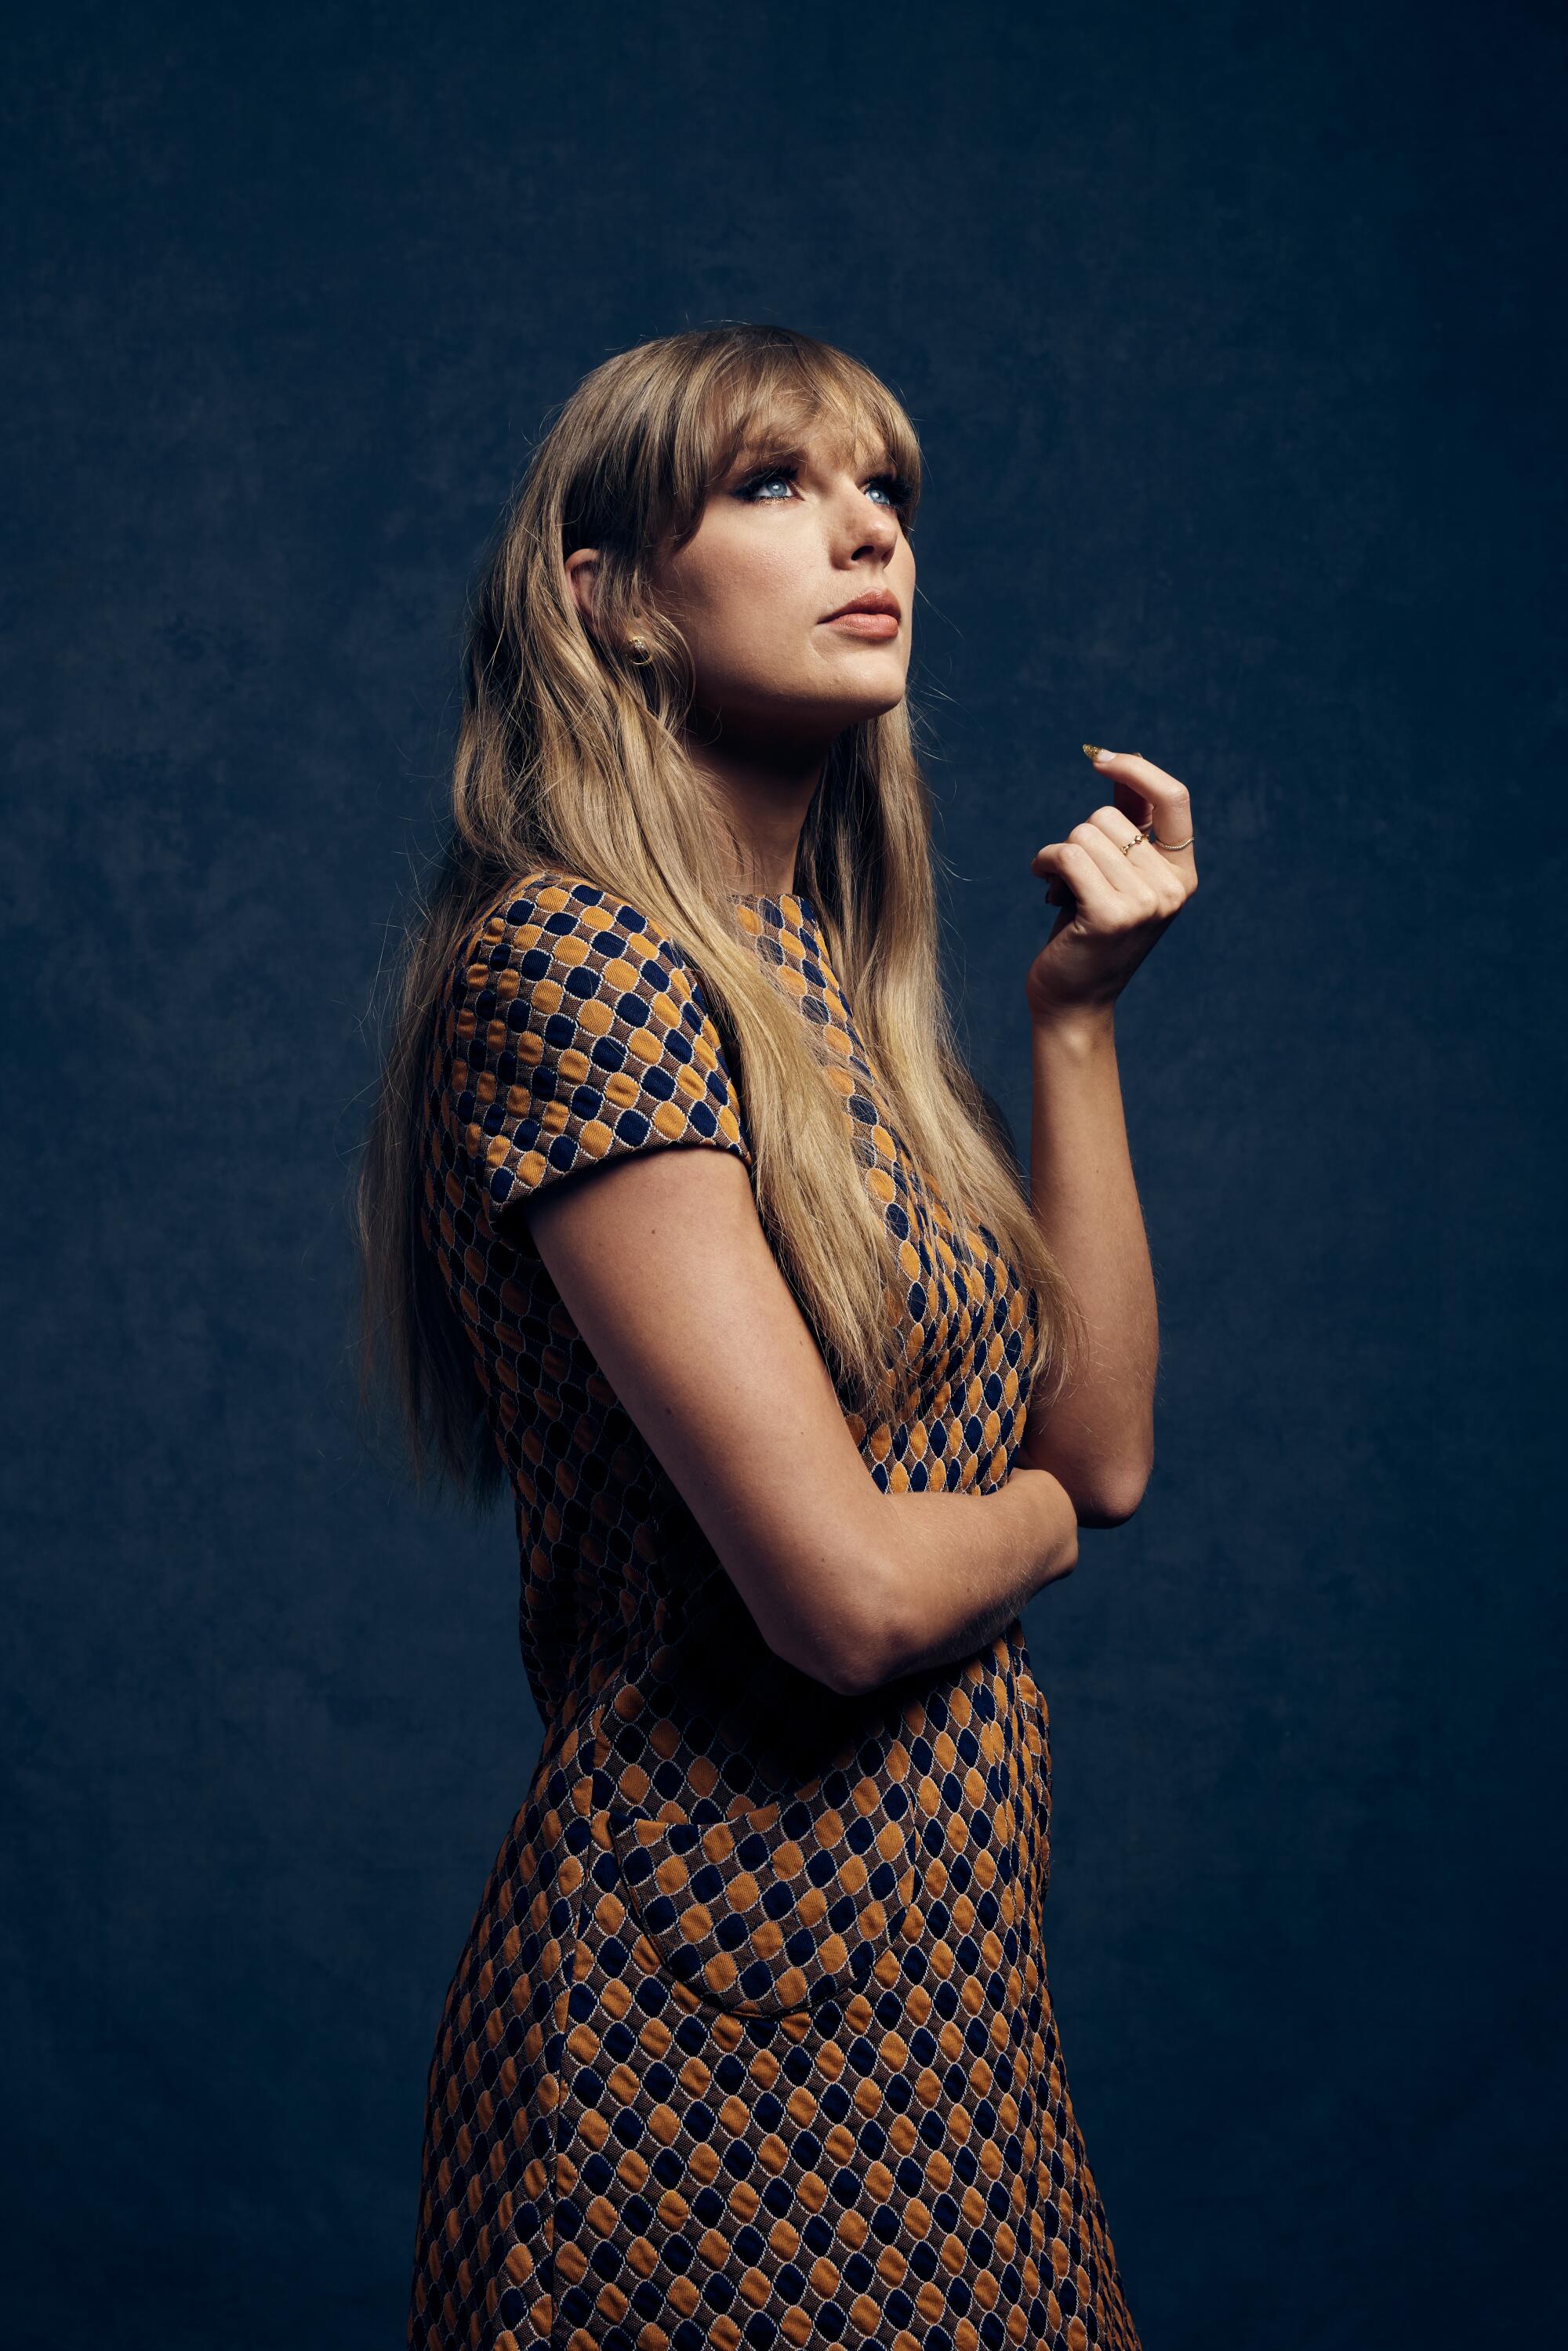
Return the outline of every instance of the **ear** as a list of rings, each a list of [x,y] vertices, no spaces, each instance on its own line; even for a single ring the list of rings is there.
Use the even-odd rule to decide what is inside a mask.
[[[591,629],[594,617],[594,598],[597,586],[600,558],[597,549],[586,548],[576,550],[564,560],[568,586],[585,624]]]

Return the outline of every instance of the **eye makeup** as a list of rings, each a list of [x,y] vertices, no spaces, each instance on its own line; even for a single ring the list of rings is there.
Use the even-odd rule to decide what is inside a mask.
[[[758,496],[766,485],[778,479],[792,483],[800,476],[805,454],[798,449],[778,452],[769,459],[752,453],[739,478],[734,485],[732,494],[751,503],[773,503]],[[884,488],[890,508],[903,515],[910,505],[914,486],[894,468],[887,466],[867,476],[866,488]]]

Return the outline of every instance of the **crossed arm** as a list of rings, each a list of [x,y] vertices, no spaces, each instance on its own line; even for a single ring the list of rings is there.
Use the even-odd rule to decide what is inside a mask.
[[[1027,976],[1035,1082],[1030,1165],[1031,1207],[1082,1309],[1089,1349],[1067,1394],[1030,1413],[1012,1474],[992,1493],[883,1492],[864,1467],[814,1338],[767,1243],[745,1167],[734,1153],[682,1147],[636,1152],[535,1195],[528,1225],[549,1274],[604,1374],[705,1533],[774,1652],[830,1687],[850,1693],[982,1647],[1044,1585],[1074,1567],[1080,1525],[1113,1526],[1135,1510],[1150,1473],[1157,1329],[1155,1288],[1127,1142],[1114,1045],[1113,1006],[1123,986],[1196,886],[1186,788],[1135,754],[1096,753],[1116,797],[1034,860],[1062,914]]]
[[[548,1272],[612,1386],[696,1520],[775,1654],[841,1693],[869,1689],[923,1665],[967,1656],[997,1635],[1041,1585],[1071,1571],[1077,1558],[1077,1513],[1065,1486],[1046,1468],[1021,1468],[991,1494],[882,1491],[865,1467],[813,1336],[768,1245],[744,1165],[731,1153],[678,1146],[632,1155],[539,1193],[529,1204],[528,1225]]]

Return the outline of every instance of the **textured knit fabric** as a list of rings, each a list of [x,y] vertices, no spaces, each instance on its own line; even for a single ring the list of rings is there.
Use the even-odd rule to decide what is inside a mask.
[[[425,1231],[469,1335],[517,1503],[524,1661],[546,1729],[535,1781],[495,1863],[446,1998],[432,2068],[408,2341],[414,2351],[739,2351],[841,2343],[912,2351],[1139,2344],[1068,2094],[1040,1949],[1050,1819],[1047,1716],[1018,1623],[976,1656],[852,1697],[836,1696],[771,1655],[698,1528],[585,1347],[529,1240],[525,1203],[540,1187],[631,1150],[707,1144],[752,1164],[741,1097],[693,967],[643,914],[589,883],[547,869],[517,878],[478,925],[450,975],[432,1056],[424,1167]],[[917,1196],[807,897],[737,895],[736,919],[812,1026],[870,1190],[896,1238],[904,1287],[889,1286],[911,1398],[894,1422],[845,1416],[872,1478],[885,1490],[994,1490],[1022,1441],[1031,1303],[986,1228],[959,1231],[937,1201]]]

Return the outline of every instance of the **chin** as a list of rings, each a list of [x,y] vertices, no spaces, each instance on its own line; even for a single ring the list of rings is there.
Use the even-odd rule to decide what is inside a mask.
[[[883,690],[869,689],[862,697],[858,697],[853,720],[845,723],[876,717],[899,705],[905,699],[907,689],[907,677],[901,672],[896,677],[889,679]]]
[[[840,690],[828,697],[831,706],[836,706],[843,715],[837,723],[842,727],[882,715],[904,701],[907,689],[907,672],[903,662],[879,664],[867,661],[859,675],[852,674],[835,683]]]
[[[862,723],[878,717],[899,706],[905,699],[906,687],[901,683],[897,688],[868,703],[855,713],[854,717],[845,724]]]
[[[839,735],[856,726],[869,722],[897,707],[904,700],[904,689],[901,686],[881,695],[850,697],[821,706],[821,715],[808,731],[819,740]]]
[[[775,677],[767,695],[754,693],[718,707],[727,710],[720,728],[734,738],[788,739],[803,744],[821,742],[897,707],[906,698],[907,678],[902,668],[885,671],[881,680],[869,673],[858,679],[834,679],[830,685],[820,678],[792,693]]]

